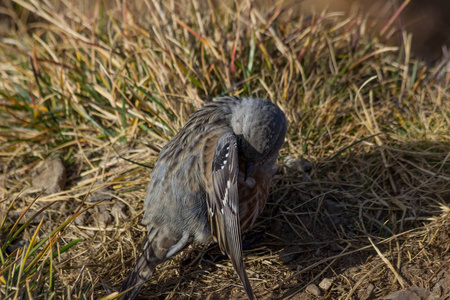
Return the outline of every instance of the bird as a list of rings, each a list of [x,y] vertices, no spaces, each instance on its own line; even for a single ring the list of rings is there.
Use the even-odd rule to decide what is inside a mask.
[[[213,240],[218,242],[221,251],[229,257],[249,299],[254,299],[254,294],[246,273],[243,260],[242,239],[241,235],[252,227],[265,205],[279,152],[284,143],[287,127],[285,114],[279,107],[266,99],[246,97],[224,96],[208,103],[193,113],[179,132],[163,147],[151,173],[151,177],[144,202],[144,214],[142,222],[148,230],[146,239],[141,247],[141,253],[135,265],[121,286],[122,299],[134,299],[142,286],[151,275],[157,265],[162,263],[191,244],[207,243]]]

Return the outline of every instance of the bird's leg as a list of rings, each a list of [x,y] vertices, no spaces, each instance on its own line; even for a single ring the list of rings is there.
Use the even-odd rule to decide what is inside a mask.
[[[180,271],[180,273],[184,270],[188,269],[199,263],[210,249],[212,244],[208,244],[207,246],[200,249],[197,247],[191,245],[183,255],[179,265]]]

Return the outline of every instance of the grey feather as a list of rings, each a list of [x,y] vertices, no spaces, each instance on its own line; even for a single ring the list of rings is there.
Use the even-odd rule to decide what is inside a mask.
[[[242,257],[240,210],[240,186],[238,180],[239,165],[241,161],[250,166],[264,166],[263,170],[271,168],[284,141],[286,130],[286,120],[282,111],[275,105],[267,100],[253,98],[223,97],[209,103],[194,113],[180,131],[162,150],[152,172],[144,204],[145,211],[143,222],[150,232],[136,265],[121,287],[121,291],[130,290],[126,295],[126,299],[134,298],[143,282],[149,278],[157,264],[164,262],[169,256],[174,255],[191,242],[202,243],[209,241],[213,237],[217,240],[222,250],[229,256],[249,298],[253,299],[253,293],[246,274]]]

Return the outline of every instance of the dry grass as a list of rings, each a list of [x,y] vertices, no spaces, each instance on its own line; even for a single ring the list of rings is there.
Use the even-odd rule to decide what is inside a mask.
[[[298,14],[296,6],[280,3],[271,7],[250,6],[250,1],[236,1],[229,5],[213,1],[139,1],[116,5],[101,1],[93,2],[87,13],[69,1],[56,2],[15,0],[2,3],[0,13],[4,16],[0,44],[0,171],[0,210],[5,213],[14,198],[8,217],[2,214],[2,263],[0,281],[0,293],[27,298],[96,299],[114,292],[126,275],[145,236],[145,229],[140,225],[143,199],[150,169],[162,146],[177,132],[191,112],[213,97],[231,94],[268,98],[284,109],[289,121],[287,141],[278,161],[281,167],[273,186],[268,205],[255,228],[246,238],[251,246],[245,257],[248,273],[258,299],[289,298],[310,299],[304,288],[325,278],[333,278],[333,286],[321,296],[330,299],[363,299],[369,285],[374,285],[373,296],[379,297],[414,284],[432,290],[441,271],[448,267],[449,253],[450,152],[449,135],[450,116],[448,60],[429,68],[410,53],[411,37],[403,32],[404,44],[400,47],[387,46],[381,42],[385,36],[396,32],[396,11],[381,27],[381,33],[371,31],[373,21],[361,15],[348,16],[326,11],[307,17]],[[220,255],[217,247],[200,246],[188,255],[183,254],[161,266],[141,294],[166,299],[243,298],[244,294],[228,259]],[[40,212],[44,219],[39,225],[30,221],[16,241],[43,240],[55,233],[62,234],[53,247],[72,245],[49,266],[42,263],[40,274],[50,274],[51,280],[42,283],[41,296],[32,296],[27,287],[36,277],[25,277],[19,286],[12,270],[27,246],[16,249],[17,261],[4,247],[6,234],[22,212],[37,212],[51,202],[56,203]],[[38,191],[31,186],[31,170],[40,162],[55,156],[62,157],[67,169],[67,188],[59,193],[39,196],[35,204],[27,208]],[[79,208],[87,208],[86,212],[72,221]],[[290,252],[298,253],[288,259],[279,256]],[[6,269],[5,256],[13,266]]]

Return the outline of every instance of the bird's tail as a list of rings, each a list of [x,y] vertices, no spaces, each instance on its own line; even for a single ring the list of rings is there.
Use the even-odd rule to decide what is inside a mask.
[[[120,289],[121,293],[126,292],[122,295],[122,299],[130,300],[135,298],[142,286],[151,275],[157,265],[163,262],[164,260],[155,255],[153,239],[150,234],[144,243],[142,248],[141,253],[134,267],[123,283]]]

